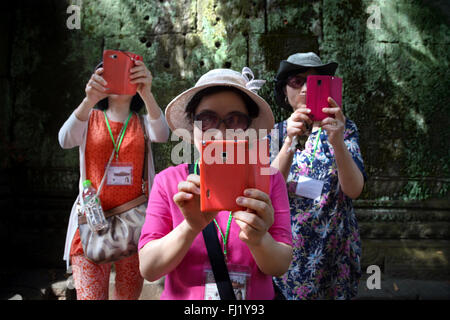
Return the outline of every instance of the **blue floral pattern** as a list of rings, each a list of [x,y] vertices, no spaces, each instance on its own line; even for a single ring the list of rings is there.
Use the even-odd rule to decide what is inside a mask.
[[[287,298],[292,300],[307,299],[350,299],[357,294],[358,283],[361,276],[360,260],[361,254],[361,245],[357,222],[353,208],[352,200],[343,193],[339,184],[333,148],[328,142],[326,131],[322,131],[311,169],[309,166],[318,132],[314,131],[308,138],[303,151],[297,150],[294,156],[287,183],[290,190],[289,185],[298,181],[299,176],[304,175],[324,182],[321,196],[315,199],[311,199],[289,192],[291,215],[291,224],[293,236],[293,260],[287,273],[279,278],[274,278],[275,282]],[[357,126],[352,121],[347,119],[344,135],[344,140],[354,160],[366,179],[363,162],[359,146]],[[268,140],[278,140],[279,125],[283,125],[283,137],[286,137],[286,121],[274,125],[276,126]],[[278,154],[278,143],[271,143],[271,161]]]

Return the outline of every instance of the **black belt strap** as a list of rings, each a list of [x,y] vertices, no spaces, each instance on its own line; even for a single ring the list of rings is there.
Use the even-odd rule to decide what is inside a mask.
[[[214,222],[211,222],[202,232],[211,265],[215,280],[221,300],[236,300],[236,299],[225,261],[224,257],[217,234],[216,229]],[[189,172],[190,174],[194,173],[194,164],[189,164]]]

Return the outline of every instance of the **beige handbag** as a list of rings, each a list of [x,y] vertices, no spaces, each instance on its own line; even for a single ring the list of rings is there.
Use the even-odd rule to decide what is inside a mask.
[[[144,224],[147,205],[147,197],[143,195],[129,202],[105,212],[105,216],[109,225],[105,231],[93,232],[86,222],[85,216],[80,214],[78,221],[81,241],[85,256],[90,260],[98,264],[113,262],[132,255],[136,253],[142,226]],[[77,209],[81,212],[81,204],[79,204]]]
[[[98,264],[113,262],[132,255],[136,253],[142,227],[144,223],[145,219],[147,204],[147,199],[145,187],[145,182],[148,173],[147,152],[147,137],[145,133],[145,129],[141,121],[142,130],[144,130],[145,144],[145,154],[143,176],[143,194],[140,196],[126,203],[112,209],[104,212],[106,220],[108,221],[108,228],[99,232],[95,232],[91,230],[82,211],[82,206],[80,201],[78,201],[76,209],[78,213],[78,226],[83,249],[86,258]],[[108,169],[115,152],[113,148],[113,152],[106,167],[104,175],[97,194],[100,194]],[[78,200],[81,200],[79,195]]]

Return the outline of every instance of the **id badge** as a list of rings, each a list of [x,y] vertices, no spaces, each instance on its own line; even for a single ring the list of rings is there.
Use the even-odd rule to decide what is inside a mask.
[[[314,179],[304,176],[300,176],[298,181],[297,184],[295,193],[300,196],[301,196],[312,199],[319,199],[322,194],[323,187],[324,185],[324,181]]]
[[[106,184],[110,186],[128,186],[132,185],[133,181],[133,167],[131,164],[121,163],[112,163],[108,169],[107,174],[106,180]]]
[[[300,176],[297,182],[291,181],[288,184],[288,191],[296,194],[296,195],[315,200],[320,199],[324,185],[324,181],[318,180],[304,176]]]
[[[246,267],[240,266],[232,266],[228,265],[228,270],[233,289],[237,300],[245,300],[247,293],[250,277],[250,269]],[[204,269],[205,275],[205,291],[204,300],[220,300],[220,296],[218,290],[217,285],[214,278],[214,275],[210,267]]]

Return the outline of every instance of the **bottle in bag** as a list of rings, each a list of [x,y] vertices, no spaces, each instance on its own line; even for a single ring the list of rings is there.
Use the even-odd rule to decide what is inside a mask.
[[[91,180],[85,180],[83,183],[83,190],[82,194],[84,206],[84,213],[86,217],[87,222],[90,228],[94,232],[98,232],[108,227],[108,223],[106,219],[99,199],[96,194],[96,189],[92,185]]]

